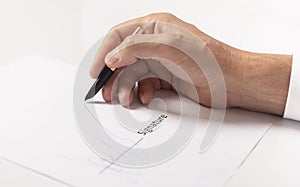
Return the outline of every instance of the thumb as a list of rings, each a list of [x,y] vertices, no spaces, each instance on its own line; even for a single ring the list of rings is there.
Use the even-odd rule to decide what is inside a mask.
[[[106,55],[105,60],[106,65],[111,68],[117,68],[130,65],[135,62],[139,59],[146,59],[162,57],[162,53],[164,57],[172,55],[167,53],[172,53],[172,50],[166,50],[160,51],[162,45],[170,45],[173,40],[172,35],[168,34],[142,34],[138,35],[133,35],[126,37],[124,41],[118,46]]]

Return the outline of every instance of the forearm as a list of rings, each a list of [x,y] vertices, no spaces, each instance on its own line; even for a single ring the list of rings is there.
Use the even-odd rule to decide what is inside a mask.
[[[283,115],[285,107],[288,92],[290,76],[291,72],[292,56],[286,55],[263,54],[247,52],[246,51],[236,50],[232,56],[232,62],[235,66],[235,76],[232,78],[235,86],[229,85],[228,98],[231,106],[244,108],[250,110],[275,114],[279,115]]]
[[[292,64],[292,56],[288,55],[266,54],[249,52],[237,49],[223,43],[199,31],[196,34],[205,42],[216,58],[222,70],[227,90],[227,107],[238,107],[254,111],[270,113],[279,115],[283,115],[287,98]]]

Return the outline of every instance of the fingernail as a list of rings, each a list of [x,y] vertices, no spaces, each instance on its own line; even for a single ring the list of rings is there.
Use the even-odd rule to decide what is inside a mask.
[[[111,65],[117,63],[119,61],[120,57],[119,53],[118,53],[114,55],[107,61],[107,64]]]

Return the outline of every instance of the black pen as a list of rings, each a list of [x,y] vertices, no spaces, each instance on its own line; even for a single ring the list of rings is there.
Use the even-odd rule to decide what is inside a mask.
[[[103,69],[94,83],[87,94],[85,98],[85,102],[86,101],[94,97],[114,73],[115,69],[111,69],[105,65],[104,69]],[[138,27],[133,33],[132,35],[139,34],[141,34],[143,31],[141,27]]]

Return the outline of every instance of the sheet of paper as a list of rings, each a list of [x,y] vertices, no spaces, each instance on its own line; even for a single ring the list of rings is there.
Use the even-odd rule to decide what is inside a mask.
[[[76,68],[66,63],[50,60],[42,57],[30,56],[20,61],[0,69],[0,84],[1,88],[0,99],[0,110],[1,114],[0,121],[0,156],[34,169],[72,185],[79,186],[152,186],[222,186],[234,173],[249,153],[271,125],[272,120],[276,120],[276,117],[234,109],[227,111],[222,129],[212,147],[203,154],[199,154],[200,143],[203,137],[207,123],[206,119],[209,109],[200,106],[201,117],[192,138],[183,150],[167,161],[152,167],[135,169],[113,165],[99,175],[99,172],[109,164],[94,153],[83,140],[74,119],[72,102],[73,84]],[[146,138],[144,142],[137,145],[141,147],[154,146],[167,139],[176,129],[176,124],[172,125],[177,117],[175,108],[173,112],[167,113],[168,118],[161,127]],[[115,126],[109,126],[115,118],[114,114],[110,113],[112,107],[121,107],[107,104],[96,104],[96,111],[100,111],[97,118],[110,123],[104,123],[107,130],[115,135],[115,139],[124,140],[124,144],[128,143],[122,136],[122,129]],[[146,107],[137,104],[138,107],[130,112],[142,121],[160,114],[159,110],[151,116]],[[157,93],[153,105],[162,98],[169,105],[176,101],[176,95],[168,92]],[[134,137],[130,137],[128,142],[135,141]],[[187,100],[183,102],[191,102]]]

